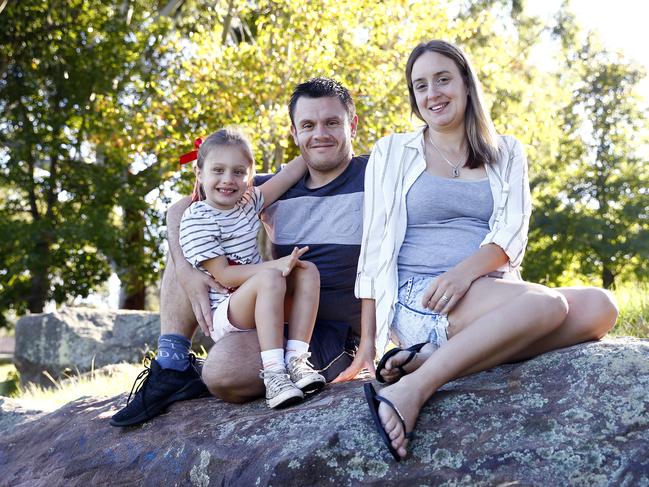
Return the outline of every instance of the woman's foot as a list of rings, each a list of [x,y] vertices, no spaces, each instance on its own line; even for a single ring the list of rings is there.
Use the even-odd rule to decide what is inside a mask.
[[[408,362],[411,352],[406,349],[399,352],[387,360],[384,367],[379,372],[385,383],[391,384],[396,382],[404,376],[403,370],[408,374],[418,369],[432,354],[436,349],[432,344],[428,343],[421,348],[421,350]]]
[[[378,409],[378,417],[385,432],[388,437],[392,447],[396,452],[399,457],[404,458],[407,454],[408,439],[406,435],[412,432],[424,402],[419,396],[416,390],[410,388],[403,381],[381,389],[377,395],[388,400],[390,404],[379,402]]]

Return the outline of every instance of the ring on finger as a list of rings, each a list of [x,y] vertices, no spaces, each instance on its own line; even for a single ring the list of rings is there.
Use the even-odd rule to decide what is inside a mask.
[[[444,294],[445,295],[442,295],[440,299],[446,303],[447,302],[451,299],[449,298]]]

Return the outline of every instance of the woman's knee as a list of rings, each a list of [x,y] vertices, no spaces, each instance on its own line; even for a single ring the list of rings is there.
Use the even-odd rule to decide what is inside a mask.
[[[550,329],[556,328],[564,322],[569,312],[569,305],[567,299],[559,292],[546,288],[535,287],[531,292],[534,295],[537,308],[536,311],[543,318],[542,322]]]
[[[588,338],[598,340],[602,338],[612,329],[616,322],[618,315],[618,308],[613,294],[609,291],[595,287],[581,290],[579,299],[583,300],[582,306],[588,312],[587,328],[586,333],[588,334]]]

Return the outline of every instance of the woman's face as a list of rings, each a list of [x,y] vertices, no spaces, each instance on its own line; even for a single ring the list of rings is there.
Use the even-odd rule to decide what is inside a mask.
[[[437,52],[427,51],[418,58],[413,65],[411,76],[413,88],[418,109],[424,120],[431,129],[444,132],[464,126],[464,122],[468,91],[461,73],[453,60]]]

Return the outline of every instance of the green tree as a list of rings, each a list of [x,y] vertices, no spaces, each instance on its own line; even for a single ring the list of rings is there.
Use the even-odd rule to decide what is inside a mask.
[[[118,216],[115,212],[116,197],[124,182],[97,149],[96,136],[106,113],[97,109],[103,97],[118,93],[127,98],[133,78],[143,71],[142,53],[151,50],[168,25],[155,19],[157,4],[153,2],[125,2],[116,6],[103,2],[29,0],[10,3],[0,15],[0,185],[6,189],[8,195],[0,209],[3,234],[7,236],[0,245],[3,267],[0,273],[0,309],[39,312],[47,300],[64,301],[71,297],[84,296],[109,276],[111,250],[119,244]]]
[[[533,215],[531,239],[525,274],[529,279],[564,284],[576,279],[589,282],[598,277],[603,287],[610,288],[618,275],[631,276],[635,279],[646,279],[648,275],[646,261],[649,250],[648,200],[647,191],[649,174],[643,168],[646,164],[648,141],[646,101],[637,94],[637,85],[645,74],[621,55],[604,50],[594,34],[584,35],[569,8],[564,5],[558,14],[553,33],[560,46],[554,85],[570,96],[561,98],[553,105],[559,134],[551,139],[559,143],[552,148],[553,156],[541,176],[545,190],[537,194],[541,209]]]
[[[576,136],[579,157],[569,160],[562,159],[568,168],[567,189],[563,194],[566,200],[564,209],[572,227],[571,247],[579,256],[577,269],[585,275],[599,274],[603,287],[610,288],[619,274],[629,271],[642,280],[649,276],[646,266],[640,264],[649,257],[649,176],[646,166],[648,140],[647,108],[635,90],[645,73],[619,55],[608,52],[599,45],[592,34],[571,58],[574,69],[578,70],[581,79],[573,93],[573,101],[568,107],[570,121],[576,122],[570,131],[566,131],[568,138],[566,144],[574,143]]]

